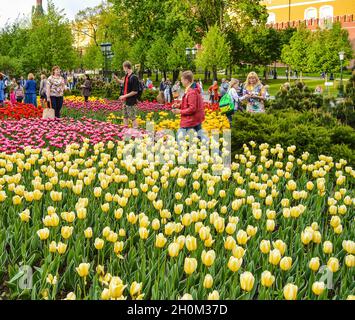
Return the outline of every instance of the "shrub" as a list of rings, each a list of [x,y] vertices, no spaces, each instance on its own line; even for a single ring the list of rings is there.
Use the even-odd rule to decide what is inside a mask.
[[[145,89],[141,97],[141,101],[151,101],[149,102],[156,101],[157,96],[159,92],[157,90]]]
[[[305,112],[298,112],[290,111],[275,111],[271,113],[260,114],[240,113],[236,113],[233,119],[232,138],[232,153],[234,154],[242,151],[243,144],[252,140],[259,144],[267,142],[271,145],[281,144],[283,147],[294,145],[297,147],[296,153],[299,155],[306,151],[316,156],[321,154],[333,156],[336,159],[344,158],[350,163],[355,163],[355,130],[351,127],[342,125],[333,117],[329,113],[325,113],[318,110],[314,110]]]

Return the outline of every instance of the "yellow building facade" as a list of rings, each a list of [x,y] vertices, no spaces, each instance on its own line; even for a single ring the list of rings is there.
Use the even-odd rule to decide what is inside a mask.
[[[323,19],[328,19],[334,17],[348,15],[355,15],[355,0],[280,0],[266,0],[261,2],[267,7],[269,14],[268,24],[296,21],[300,20]]]

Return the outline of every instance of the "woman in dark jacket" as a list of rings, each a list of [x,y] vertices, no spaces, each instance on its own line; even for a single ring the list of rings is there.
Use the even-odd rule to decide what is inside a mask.
[[[92,87],[89,75],[84,76],[86,77],[84,84],[84,85],[81,86],[82,89],[82,93],[85,99],[85,102],[88,102],[89,97],[91,94]]]
[[[34,80],[34,76],[31,72],[28,76],[28,81],[26,81],[25,88],[25,103],[28,104],[32,104],[37,107],[37,103],[36,86],[36,81]]]

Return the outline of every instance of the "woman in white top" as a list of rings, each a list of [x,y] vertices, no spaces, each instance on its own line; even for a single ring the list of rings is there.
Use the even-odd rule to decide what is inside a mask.
[[[227,117],[231,127],[232,125],[232,120],[233,114],[237,111],[239,107],[239,103],[241,100],[241,99],[238,94],[239,80],[235,79],[232,79],[229,84],[229,88],[228,93],[232,99],[232,100],[234,104],[234,110],[227,113],[226,114]]]

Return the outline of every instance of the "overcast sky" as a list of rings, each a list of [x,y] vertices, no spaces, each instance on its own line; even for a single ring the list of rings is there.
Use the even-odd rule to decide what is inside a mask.
[[[0,28],[2,28],[8,20],[12,21],[15,20],[18,16],[22,17],[23,15],[29,17],[31,14],[32,6],[36,4],[36,0],[0,0]],[[52,0],[57,8],[65,10],[66,15],[69,19],[73,19],[75,15],[78,11],[82,9],[100,4],[102,0]],[[47,5],[47,0],[43,0],[43,6],[46,11]]]

